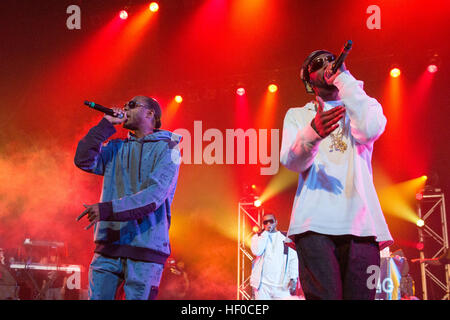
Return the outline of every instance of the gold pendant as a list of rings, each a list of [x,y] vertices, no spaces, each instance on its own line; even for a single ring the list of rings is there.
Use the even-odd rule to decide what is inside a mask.
[[[342,139],[342,137],[339,137],[339,138],[331,134],[332,142],[330,146],[330,152],[334,151],[339,151],[343,153],[347,150],[347,145]]]
[[[347,145],[344,141],[340,140],[338,143],[338,147],[339,151],[341,151],[343,154],[347,149]]]

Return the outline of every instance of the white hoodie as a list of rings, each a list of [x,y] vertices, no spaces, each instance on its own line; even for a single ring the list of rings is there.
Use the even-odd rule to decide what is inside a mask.
[[[343,152],[329,149],[332,142],[331,135],[323,139],[314,131],[310,124],[316,113],[315,104],[311,102],[300,108],[292,108],[287,111],[284,121],[282,144],[280,155],[280,162],[289,169],[299,173],[298,186],[293,206],[288,234],[290,236],[308,231],[312,231],[324,234],[337,235],[350,234],[358,236],[375,236],[382,249],[393,242],[381,209],[373,182],[371,160],[374,143],[385,129],[386,119],[378,102],[363,91],[363,82],[356,80],[348,70],[336,77],[334,84],[338,89],[340,100],[325,102],[324,112],[338,105],[344,105],[346,110],[345,119],[340,121],[336,133],[343,128],[343,140],[347,145],[347,150]]]

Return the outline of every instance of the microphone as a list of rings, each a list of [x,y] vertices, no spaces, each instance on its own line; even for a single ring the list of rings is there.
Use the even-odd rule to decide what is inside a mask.
[[[339,69],[346,58],[348,54],[352,48],[352,41],[350,40],[348,40],[346,44],[344,46],[340,54],[334,63],[333,63],[331,71],[332,71],[332,74],[335,74],[338,69]]]
[[[84,101],[84,104],[91,108],[104,113],[108,115],[116,117],[120,119],[121,119],[125,116],[124,115],[120,113],[116,115],[114,115],[115,111],[111,109],[95,103],[93,102],[88,101]]]

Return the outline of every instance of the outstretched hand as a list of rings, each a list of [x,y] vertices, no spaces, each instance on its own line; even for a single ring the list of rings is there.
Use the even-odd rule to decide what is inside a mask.
[[[324,101],[318,95],[316,98],[318,104],[317,111],[315,118],[312,120],[311,125],[318,135],[322,138],[326,137],[336,129],[340,126],[338,123],[345,115],[345,108],[342,106],[338,106],[331,109],[325,112],[323,111],[324,107]]]
[[[85,226],[85,231],[92,227],[95,223],[99,221],[100,217],[99,205],[97,204],[89,205],[83,204],[86,209],[77,217],[76,221],[80,221],[79,220],[86,215],[87,215],[89,222],[91,222],[86,228]]]

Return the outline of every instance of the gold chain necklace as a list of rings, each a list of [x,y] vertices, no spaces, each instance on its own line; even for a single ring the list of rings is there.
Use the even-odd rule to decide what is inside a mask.
[[[347,150],[347,144],[343,139],[344,135],[345,125],[346,116],[344,114],[342,128],[339,124],[339,128],[337,133],[336,134],[332,133],[330,133],[330,135],[332,142],[330,145],[330,152],[337,151],[339,151],[343,153]],[[317,107],[318,102],[314,101],[316,111],[317,113],[318,105]]]

